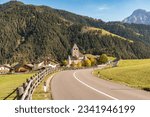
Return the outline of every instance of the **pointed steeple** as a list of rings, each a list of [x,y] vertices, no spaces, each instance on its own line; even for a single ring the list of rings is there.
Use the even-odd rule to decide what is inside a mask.
[[[72,56],[78,58],[79,58],[80,54],[78,46],[75,44],[74,45],[72,49]]]
[[[77,44],[75,43],[73,47],[74,48],[78,48]]]

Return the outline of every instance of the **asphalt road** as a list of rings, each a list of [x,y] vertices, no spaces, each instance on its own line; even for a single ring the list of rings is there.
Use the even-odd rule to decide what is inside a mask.
[[[122,84],[120,84],[113,82],[101,79],[94,76],[92,74],[93,69],[87,69],[83,70],[75,70],[63,71],[59,73],[54,76],[51,83],[51,87],[52,95],[54,100],[146,100],[150,99],[150,93],[145,91],[132,88],[126,86]]]

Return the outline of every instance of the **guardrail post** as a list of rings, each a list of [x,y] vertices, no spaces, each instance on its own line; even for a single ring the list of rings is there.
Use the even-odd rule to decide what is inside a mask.
[[[29,83],[31,81],[28,79],[26,79],[26,82]]]
[[[24,91],[23,87],[18,87],[17,90],[17,100],[20,100],[24,92]]]
[[[30,88],[31,88],[31,93],[32,93],[32,89],[34,84],[33,84],[34,82],[33,82],[33,77],[30,78],[30,82],[32,80],[32,82]],[[31,87],[32,87],[32,88]]]
[[[27,85],[26,81],[24,84],[23,82],[23,89],[25,90],[27,86]]]

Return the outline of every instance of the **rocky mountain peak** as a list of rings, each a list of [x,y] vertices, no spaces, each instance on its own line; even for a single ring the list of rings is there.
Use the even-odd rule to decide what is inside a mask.
[[[140,9],[138,9],[134,11],[131,16],[128,17],[123,20],[124,23],[131,23],[129,24],[133,23],[138,24],[143,24],[150,25],[150,12],[145,11],[147,10]]]

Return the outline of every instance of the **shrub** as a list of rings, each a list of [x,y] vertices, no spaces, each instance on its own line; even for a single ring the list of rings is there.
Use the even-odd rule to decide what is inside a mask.
[[[94,58],[89,58],[89,59],[91,62],[91,66],[95,66],[97,64],[97,60]]]
[[[98,60],[99,63],[102,64],[107,63],[108,62],[108,58],[106,54],[102,54],[102,56],[101,54]]]
[[[68,65],[68,61],[66,60],[65,60],[62,62],[63,66],[67,66]]]
[[[88,58],[87,60],[84,60],[84,63],[85,67],[91,67],[91,62]]]
[[[77,67],[80,68],[82,67],[82,62],[78,62]]]

